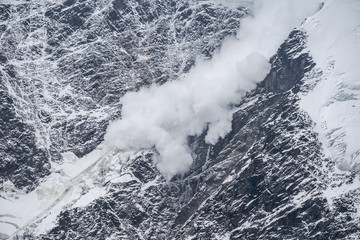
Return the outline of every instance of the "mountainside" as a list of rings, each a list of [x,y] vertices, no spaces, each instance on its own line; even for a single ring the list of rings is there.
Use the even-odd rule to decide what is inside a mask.
[[[177,79],[178,75],[189,70],[196,58],[209,58],[226,36],[235,34],[244,11],[240,9],[229,9],[204,2],[192,5],[186,1],[104,1],[66,1],[60,4],[48,1],[28,2],[10,2],[1,5],[2,12],[1,27],[1,95],[4,100],[2,105],[1,144],[1,163],[0,170],[3,181],[10,179],[16,188],[33,190],[40,178],[50,174],[49,160],[58,163],[62,161],[61,153],[69,151],[80,157],[92,151],[102,140],[109,120],[119,117],[120,106],[119,100],[124,93],[152,83],[160,83]]]
[[[162,160],[156,145],[151,148],[125,150],[117,148],[108,149],[104,137],[110,121],[121,117],[122,97],[129,91],[141,91],[141,87],[155,83],[162,86],[172,81],[180,81],[196,67],[196,62],[216,58],[226,37],[238,35],[241,40],[238,29],[247,26],[245,17],[257,9],[248,1],[226,1],[222,4],[216,1],[146,1],[142,0],[120,1],[67,1],[60,3],[49,1],[37,1],[33,3],[18,1],[1,3],[0,92],[1,96],[0,147],[0,239],[11,239],[360,239],[360,198],[358,122],[360,117],[359,92],[360,4],[355,0],[331,0],[323,2],[315,13],[291,31],[272,56],[266,77],[247,92],[240,91],[241,101],[228,107],[232,115],[231,130],[215,143],[208,141],[209,124],[203,133],[189,136],[186,141],[193,161],[188,172],[167,179],[159,166]],[[237,64],[238,70],[248,71]]]

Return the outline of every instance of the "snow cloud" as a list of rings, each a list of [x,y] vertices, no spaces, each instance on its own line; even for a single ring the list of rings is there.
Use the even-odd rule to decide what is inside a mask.
[[[270,65],[268,61],[293,28],[297,26],[308,16],[312,15],[319,8],[319,1],[315,0],[271,0],[254,1],[253,16],[244,19],[236,37],[226,39],[219,52],[215,54],[210,61],[199,61],[191,71],[180,80],[168,82],[160,86],[154,85],[136,92],[129,92],[122,99],[122,118],[111,123],[108,128],[105,137],[106,150],[117,149],[124,151],[146,149],[155,147],[159,154],[156,166],[168,181],[176,174],[183,174],[188,171],[193,161],[187,141],[188,136],[199,135],[207,129],[206,143],[214,144],[231,130],[232,113],[230,106],[239,102],[246,92],[253,90],[258,82],[262,81],[269,71]]]

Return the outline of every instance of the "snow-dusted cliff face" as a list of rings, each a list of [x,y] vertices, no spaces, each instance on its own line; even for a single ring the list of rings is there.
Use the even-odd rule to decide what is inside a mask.
[[[240,9],[227,8],[207,2],[191,3],[184,1],[66,1],[62,3],[47,1],[5,1],[1,6],[1,52],[1,127],[0,151],[1,157],[0,169],[2,181],[10,180],[17,188],[32,190],[37,184],[38,179],[48,175],[50,168],[49,161],[60,163],[62,159],[61,153],[69,151],[80,157],[92,151],[102,140],[109,120],[119,117],[121,107],[119,100],[125,92],[153,83],[163,83],[170,79],[176,80],[181,73],[189,70],[197,58],[209,58],[220,45],[225,36],[234,35],[239,26],[239,20],[245,13]]]
[[[0,95],[1,99],[0,144],[1,163],[0,238],[23,239],[360,239],[360,181],[358,173],[359,132],[357,123],[359,118],[358,93],[360,54],[359,15],[360,3],[355,0],[329,0],[320,5],[313,1],[314,9],[302,6],[301,2],[280,0],[270,2],[233,1],[158,1],[67,1],[62,3],[40,1],[36,2],[8,1],[1,5]],[[139,131],[132,121],[118,139],[103,140],[109,121],[121,117],[137,108],[134,121],[143,117],[142,112],[155,112],[151,101],[167,108],[181,113],[185,105],[200,96],[212,102],[200,116],[179,114],[209,123],[195,132],[182,131],[178,121],[162,114],[170,112],[161,108],[160,114],[146,115],[148,123],[140,119],[146,126],[159,127],[187,136],[179,141],[194,162],[169,177],[157,163],[164,161],[158,142],[147,143],[158,136],[157,131]],[[188,80],[204,59],[209,75],[224,70],[235,81],[216,77],[209,88],[205,83],[185,85],[190,94],[176,83]],[[235,64],[235,69],[221,61],[221,52],[226,51],[226,57],[236,61],[256,43],[258,48],[255,59]],[[209,140],[213,122],[223,119],[223,115],[216,117],[219,113],[231,116],[224,119],[232,124],[223,134],[215,134],[214,142]],[[287,29],[278,44],[271,36],[277,28],[271,26],[279,20]],[[170,91],[149,90],[151,98],[138,89],[155,82]],[[242,46],[224,37],[236,35],[241,40],[247,36],[256,36],[239,52]],[[249,7],[253,13],[266,12],[258,23],[243,19],[251,11],[242,7]],[[128,91],[138,91],[145,104],[132,97],[122,98]],[[156,101],[159,94],[166,97],[169,91],[173,97],[166,105]],[[252,78],[252,84],[238,88],[237,78]],[[168,89],[169,81],[173,82],[187,102],[179,101],[178,92]],[[208,90],[198,95],[191,89],[195,85]],[[121,107],[130,101],[135,104],[125,107],[127,113],[122,116]],[[259,24],[265,24],[265,28],[253,35]],[[258,73],[259,66],[267,71],[262,78]],[[308,17],[303,23],[289,19]],[[216,79],[232,87],[216,85]],[[213,105],[226,106],[223,112]],[[269,59],[269,63],[261,64],[264,57]],[[224,97],[215,90],[225,90]],[[290,17],[285,25],[282,16]],[[131,143],[138,132],[141,136]],[[141,140],[147,144],[135,146]],[[208,75],[197,75],[206,79]]]

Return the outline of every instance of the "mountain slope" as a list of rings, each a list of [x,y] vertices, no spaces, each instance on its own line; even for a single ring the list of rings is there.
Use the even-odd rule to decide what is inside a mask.
[[[122,92],[116,93],[102,85],[117,80],[100,78],[97,88],[107,92],[104,98],[96,98],[96,93],[89,98],[109,111],[103,127],[96,128],[96,132],[85,145],[75,143],[72,147],[89,146],[88,151],[62,154],[64,160],[56,160],[59,164],[51,162],[52,174],[35,175],[43,181],[29,194],[20,194],[9,181],[3,183],[1,205],[0,228],[4,237],[32,239],[359,239],[360,180],[357,171],[358,141],[351,141],[357,137],[358,100],[357,91],[358,40],[358,12],[360,5],[357,1],[330,0],[325,2],[320,11],[291,32],[270,60],[271,68],[265,79],[243,97],[240,103],[233,106],[232,130],[214,145],[206,141],[206,133],[188,138],[188,142],[194,162],[188,172],[167,182],[156,166],[158,152],[156,148],[133,151],[120,151],[116,149],[106,153],[98,135],[104,135],[108,120],[121,114],[113,109],[119,107],[118,98],[128,91],[150,83],[146,82],[117,88]],[[103,5],[115,10],[114,16],[127,16],[131,19],[163,19],[164,15],[156,11],[164,10],[170,19],[179,18],[186,12],[191,12],[192,20],[181,26],[193,26],[187,31],[199,33],[193,29],[200,23],[190,24],[195,18],[208,25],[211,33],[194,37],[189,43],[185,40],[180,44],[191,49],[194,42],[200,41],[198,49],[185,57],[192,58],[203,52],[205,58],[210,58],[223,37],[236,33],[231,24],[224,30],[215,26],[224,14],[235,14],[236,24],[246,11],[242,9],[231,9],[203,2],[185,7],[174,8],[174,12],[167,12],[173,4],[169,1],[166,6],[139,10],[139,2],[129,1],[129,5],[114,0],[110,5]],[[77,25],[85,17],[96,10],[77,8],[78,4],[68,1],[61,5],[42,12],[55,21]],[[152,59],[141,58],[154,68],[159,65],[163,71],[164,82],[189,70],[183,60],[180,70],[170,73],[165,70],[176,69],[172,57],[183,59],[172,43],[163,44],[174,47],[162,61],[163,48],[159,53],[155,50],[147,54]],[[66,52],[64,59],[74,59],[63,64],[66,78],[72,85],[84,77],[76,75],[88,67],[72,65],[80,57]],[[3,99],[9,103],[3,108],[11,118],[15,118],[10,111],[17,112],[8,91],[4,91]],[[130,40],[129,48],[139,54],[145,50]],[[215,36],[209,56],[204,41]],[[115,23],[114,29],[132,25],[123,19]],[[33,142],[34,131],[30,127],[28,142]],[[78,17],[61,17],[74,11]],[[133,69],[133,61],[119,61],[130,64],[128,68]],[[73,89],[84,90],[78,85],[73,85]],[[79,32],[87,33],[89,28],[85,27]],[[86,48],[91,42],[78,44]],[[84,130],[79,128],[79,136],[83,136]],[[72,41],[65,42],[68,50]],[[81,121],[77,115],[73,123]],[[91,109],[81,115],[88,116]],[[168,40],[169,35],[164,34],[164,40]],[[77,92],[71,96],[83,96]],[[188,35],[184,33],[182,37],[186,40]],[[323,127],[324,120],[330,123]],[[85,6],[93,6],[86,1]],[[4,119],[4,124],[12,121]],[[103,119],[95,114],[94,118]],[[17,129],[23,127],[17,123]],[[56,150],[62,152],[64,147]],[[335,155],[340,150],[341,155]],[[157,42],[154,47],[161,45]]]
[[[169,184],[158,178],[158,172],[151,162],[151,153],[128,160],[129,165],[122,169],[121,175],[103,185],[108,190],[106,194],[84,207],[73,207],[61,213],[56,226],[42,238],[67,237],[73,239],[93,238],[156,239],[214,239],[226,236],[233,239],[347,239],[351,236],[356,238],[359,233],[358,217],[356,213],[357,189],[336,198],[329,204],[326,194],[327,187],[335,181],[331,176],[336,171],[334,161],[324,157],[310,118],[299,107],[299,94],[307,91],[303,79],[316,73],[315,65],[304,49],[306,35],[300,31],[294,31],[272,59],[272,70],[259,87],[245,98],[234,115],[233,130],[222,140],[214,146],[204,143],[204,136],[193,140],[192,147],[196,155],[195,164],[190,172],[184,178],[176,179]],[[344,187],[358,184],[356,175],[343,173],[336,176],[336,182]]]
[[[60,4],[49,1],[38,1],[30,3],[26,1],[6,2],[0,5],[3,13],[1,21],[1,92],[7,103],[2,105],[1,144],[1,162],[0,169],[2,182],[9,180],[19,189],[33,190],[39,179],[50,173],[49,161],[62,163],[61,153],[69,151],[81,157],[95,149],[102,140],[109,121],[119,116],[121,105],[119,100],[124,93],[152,83],[162,83],[172,79],[177,79],[178,75],[189,70],[196,58],[209,58],[227,35],[235,35],[239,20],[245,13],[243,9],[229,9],[203,1],[193,5],[185,1],[129,1],[125,3],[121,1],[66,1]]]
[[[358,125],[360,114],[359,98],[360,94],[359,89],[359,77],[360,71],[358,67],[360,51],[359,43],[360,21],[359,17],[360,11],[360,6],[357,1],[348,1],[344,3],[337,1],[330,1],[325,4],[324,9],[304,24],[304,28],[309,33],[309,39],[308,43],[310,51],[317,65],[322,70],[322,75],[314,89],[306,96],[302,99],[302,106],[316,123],[316,130],[320,133],[320,138],[324,145],[329,150],[330,157],[334,159],[341,170],[348,171],[359,171],[359,155],[360,151],[359,140],[359,134],[360,130]]]

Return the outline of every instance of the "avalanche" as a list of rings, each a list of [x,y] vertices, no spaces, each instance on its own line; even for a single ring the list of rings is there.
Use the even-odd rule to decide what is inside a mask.
[[[190,150],[187,144],[187,136],[199,135],[207,129],[206,141],[211,144],[216,143],[218,139],[223,137],[231,130],[232,112],[230,106],[238,103],[245,93],[256,88],[258,82],[264,79],[270,68],[268,61],[293,28],[297,26],[308,16],[316,12],[319,8],[319,2],[311,0],[304,1],[286,0],[279,0],[275,1],[254,1],[254,15],[243,20],[237,38],[231,38],[224,42],[219,52],[209,61],[199,61],[196,65],[184,79],[174,82],[168,82],[160,86],[153,85],[149,88],[144,88],[137,92],[132,92],[125,95],[122,100],[122,118],[111,123],[105,136],[105,144],[108,149],[119,149],[124,151],[146,149],[155,146],[160,155],[157,167],[168,181],[176,174],[183,174],[188,171],[193,161]]]

